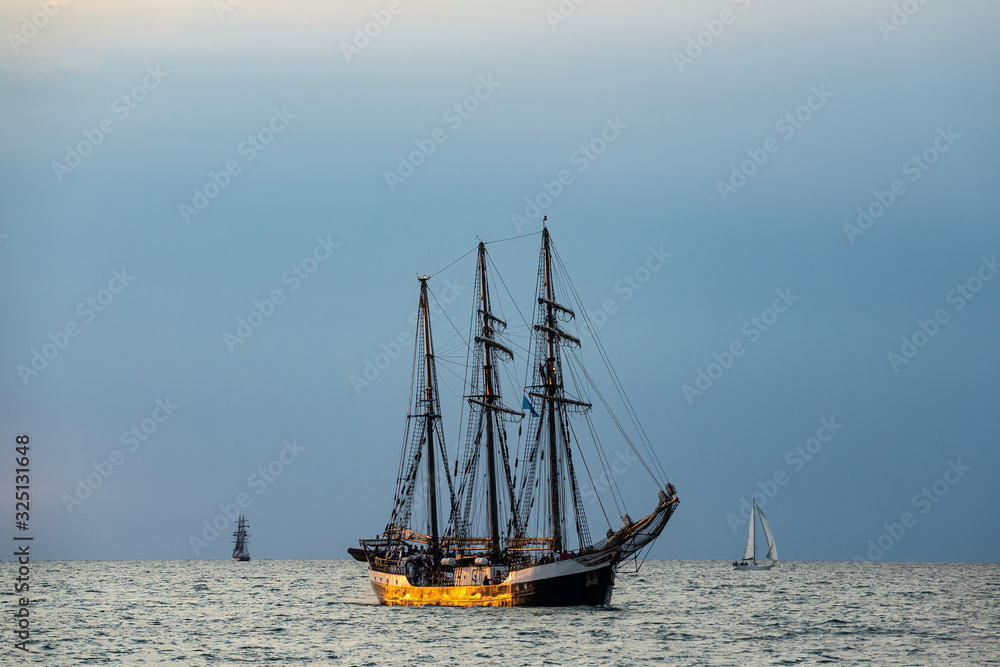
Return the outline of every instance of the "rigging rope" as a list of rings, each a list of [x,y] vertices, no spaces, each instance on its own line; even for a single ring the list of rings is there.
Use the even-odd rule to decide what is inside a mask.
[[[586,308],[583,308],[583,317],[587,324],[595,345],[624,406],[631,420],[660,474],[669,482],[669,478],[664,470],[655,451],[644,430],[639,423],[633,407],[617,375],[589,317]],[[569,278],[562,261],[554,247],[552,253],[564,276],[569,289],[578,303],[582,306],[582,301]],[[607,403],[581,363],[581,367],[583,371],[606,407],[610,411],[610,407]],[[662,485],[643,460],[643,464],[658,486]],[[630,442],[633,450],[642,459],[640,454]],[[625,433],[619,423],[619,428],[625,436]],[[612,417],[618,422],[612,412]]]

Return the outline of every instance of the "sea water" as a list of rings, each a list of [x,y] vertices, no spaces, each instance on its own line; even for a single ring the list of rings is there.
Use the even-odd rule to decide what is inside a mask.
[[[30,590],[30,654],[19,651],[11,614],[19,598],[5,585],[7,623],[3,624],[0,663],[60,665],[254,665],[271,664],[364,665],[633,665],[654,664],[685,665],[803,664],[940,665],[1000,664],[1000,564],[783,562],[770,571],[733,572],[728,561],[647,561],[637,570],[634,561],[621,566],[610,608],[413,608],[377,606],[363,564],[345,560],[247,561],[32,562]],[[1,576],[13,583],[16,565],[4,562]]]

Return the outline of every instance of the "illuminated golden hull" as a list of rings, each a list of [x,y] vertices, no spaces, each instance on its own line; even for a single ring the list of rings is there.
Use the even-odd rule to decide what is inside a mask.
[[[492,586],[476,586],[426,587],[389,585],[373,583],[373,589],[381,604],[391,606],[413,606],[428,605],[451,606],[485,606],[506,607],[515,606],[515,598],[510,584],[503,584]]]

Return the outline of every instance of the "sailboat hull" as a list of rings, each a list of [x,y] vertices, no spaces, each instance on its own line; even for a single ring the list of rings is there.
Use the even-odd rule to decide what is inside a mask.
[[[769,563],[765,564],[761,563],[749,563],[745,564],[737,564],[732,566],[732,570],[769,570],[773,567],[774,563]]]
[[[616,563],[612,561],[593,565],[585,565],[574,559],[535,566],[512,571],[502,583],[495,585],[461,586],[413,586],[405,576],[370,570],[371,585],[381,605],[419,606],[423,605],[512,607],[517,606],[594,606],[610,604],[616,571]]]

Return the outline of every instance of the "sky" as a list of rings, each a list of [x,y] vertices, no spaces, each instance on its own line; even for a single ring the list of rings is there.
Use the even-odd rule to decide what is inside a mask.
[[[681,503],[650,557],[729,560],[741,555],[752,496],[770,519],[782,560],[996,561],[1000,555],[1000,516],[996,514],[1000,285],[997,169],[1000,50],[994,35],[1000,9],[995,2],[716,0],[708,2],[509,2],[499,6],[446,0],[272,3],[256,0],[143,2],[11,0],[0,11],[0,484],[10,535],[32,534],[36,558],[59,560],[229,558],[233,512],[248,515],[254,558],[337,558],[387,523],[408,404],[412,325],[422,273],[445,310],[434,322],[441,350],[472,313],[473,254],[455,262],[479,243],[549,230]],[[490,245],[493,260],[515,297],[532,299],[539,236]],[[16,436],[30,437],[30,515],[28,531],[15,529]],[[617,476],[634,518],[653,508],[656,492],[639,465],[629,465]],[[443,415],[450,448],[459,445],[459,405]]]

